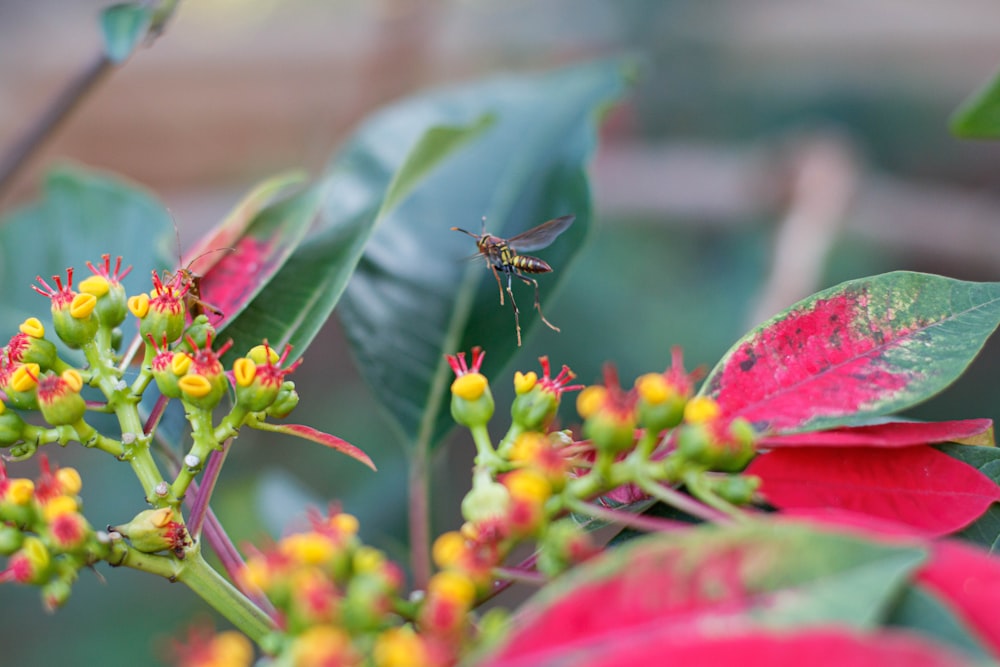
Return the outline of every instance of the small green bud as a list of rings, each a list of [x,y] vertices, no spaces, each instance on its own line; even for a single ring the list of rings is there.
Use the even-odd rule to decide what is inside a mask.
[[[505,516],[508,511],[511,501],[510,493],[507,487],[486,477],[475,479],[473,487],[461,502],[461,510],[463,518],[469,522],[474,523]]]
[[[166,550],[182,551],[184,547],[190,544],[190,539],[184,525],[175,519],[175,513],[173,509],[166,507],[162,508],[145,510],[139,513],[129,523],[113,527],[113,529],[128,539],[133,548],[144,553],[154,553]]]
[[[86,404],[80,393],[83,383],[79,372],[71,368],[60,375],[49,372],[40,378],[37,392],[39,409],[47,422],[54,426],[71,425],[76,424],[86,414]]]
[[[723,499],[735,505],[745,505],[750,503],[761,484],[761,478],[754,476],[734,475],[730,476],[717,478],[713,483],[713,491]]]
[[[294,382],[290,381],[283,382],[277,395],[273,402],[266,410],[267,415],[277,419],[282,419],[288,416],[297,405],[299,401],[299,396],[296,392]]]
[[[25,427],[25,423],[18,413],[8,408],[0,401],[0,447],[13,445],[21,441],[23,433]]]

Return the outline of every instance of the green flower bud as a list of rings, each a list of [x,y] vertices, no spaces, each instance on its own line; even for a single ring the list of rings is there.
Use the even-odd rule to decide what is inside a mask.
[[[299,401],[299,396],[296,392],[294,382],[290,381],[284,381],[275,399],[266,410],[267,415],[277,419],[282,419],[288,416],[297,405]]]
[[[133,548],[144,553],[154,553],[166,550],[171,550],[182,553],[184,548],[191,543],[185,526],[175,519],[175,513],[172,508],[162,508],[145,510],[136,515],[129,523],[113,527],[113,529],[128,539]]]
[[[451,387],[452,394],[451,407],[451,413],[456,423],[468,427],[485,425],[493,416],[495,405],[487,379],[481,373],[475,372],[462,375],[454,380]]]
[[[128,312],[127,303],[127,298],[124,288],[120,283],[112,282],[100,275],[93,275],[80,283],[79,288],[81,292],[93,295],[96,299],[95,313],[101,326],[111,329],[121,324],[124,320]]]
[[[38,319],[33,317],[25,320],[19,327],[19,333],[12,337],[5,349],[9,363],[36,363],[43,370],[48,370],[60,363],[55,344],[44,338],[45,328]]]
[[[586,532],[571,519],[566,518],[552,523],[545,532],[539,544],[539,553],[537,563],[537,570],[548,577],[553,577],[563,572],[572,566],[585,560],[597,551]]]
[[[21,441],[23,433],[25,427],[25,423],[18,413],[9,409],[0,401],[0,447],[4,447],[13,445]]]
[[[5,556],[9,556],[21,548],[25,536],[23,532],[14,526],[5,524],[0,524],[0,555]]]
[[[68,600],[72,591],[71,582],[61,578],[55,578],[44,584],[41,591],[42,598],[45,609],[50,612],[54,611],[64,605]]]
[[[511,502],[510,492],[503,484],[493,481],[488,477],[477,477],[472,488],[461,503],[461,512],[464,519],[472,523],[476,523],[500,517],[506,516]]]
[[[83,384],[79,371],[70,369],[59,375],[49,372],[40,378],[37,392],[39,409],[47,422],[54,426],[69,425],[75,424],[82,419],[86,411],[86,403],[80,394]]]
[[[516,396],[512,404],[511,411],[512,420],[524,430],[535,431],[543,431],[554,417],[558,408],[559,403],[558,396],[537,385],[529,391]]]
[[[745,505],[750,503],[761,484],[761,479],[755,476],[735,475],[714,479],[712,490],[723,499],[735,505]]]

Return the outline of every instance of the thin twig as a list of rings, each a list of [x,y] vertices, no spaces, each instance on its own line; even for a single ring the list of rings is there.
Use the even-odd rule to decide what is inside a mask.
[[[36,120],[4,154],[0,162],[0,198],[11,185],[19,172],[28,164],[29,160],[52,135],[57,128],[112,69],[115,65],[102,51],[73,78]]]

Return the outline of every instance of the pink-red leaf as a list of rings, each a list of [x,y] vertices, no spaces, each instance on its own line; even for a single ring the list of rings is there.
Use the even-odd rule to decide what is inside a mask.
[[[976,469],[928,446],[891,449],[805,447],[780,449],[758,456],[746,471],[762,478],[761,492],[771,504],[781,509],[832,507],[867,514],[908,525],[928,535],[944,535],[958,530],[972,522],[1000,497],[1000,487]]]
[[[654,634],[676,631],[675,636],[696,636],[710,628],[741,628],[751,619],[769,622],[774,627],[790,627],[805,623],[836,622],[871,628],[896,598],[926,553],[914,544],[885,543],[838,532],[818,530],[802,523],[762,522],[724,528],[706,527],[666,536],[660,535],[637,539],[581,567],[544,590],[516,617],[513,635],[497,655],[497,665],[517,660],[533,661],[612,645],[624,647]]]
[[[791,432],[860,424],[872,416],[892,413],[921,401],[944,389],[962,373],[1000,321],[1000,283],[972,283],[924,274],[899,272],[848,282],[812,296],[748,334],[724,356],[707,380],[701,392],[716,398],[726,415],[747,417],[761,432]]]
[[[998,608],[1000,597],[1000,560],[968,545],[953,541],[942,541],[933,545],[932,557],[918,572],[916,579],[918,583],[928,589],[971,627],[996,656],[1000,656],[1000,614]]]
[[[941,422],[890,422],[872,425],[839,428],[815,432],[767,435],[760,438],[758,443],[761,448],[769,449],[783,447],[854,447],[858,446],[881,447],[904,447],[949,442],[967,441],[984,438],[992,442],[992,419],[972,419]]]
[[[694,629],[689,633],[665,630],[657,625],[649,625],[640,636],[617,641],[613,637],[605,642],[580,648],[568,647],[555,653],[487,661],[482,667],[539,667],[543,666],[606,667],[669,665],[707,667],[803,667],[957,667],[974,664],[970,659],[922,637],[907,632],[886,630],[864,634],[833,626],[811,628],[793,633],[761,629],[722,627],[711,629]]]
[[[340,438],[305,425],[289,424],[275,424],[264,422],[258,422],[253,425],[254,428],[293,436],[318,443],[347,455],[364,464],[373,470],[377,470],[375,465],[364,451]]]

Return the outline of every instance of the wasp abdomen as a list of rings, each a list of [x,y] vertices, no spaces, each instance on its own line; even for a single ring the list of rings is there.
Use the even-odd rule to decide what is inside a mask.
[[[544,261],[535,257],[523,255],[515,255],[510,262],[514,267],[521,271],[529,273],[543,273],[552,271],[551,267]]]

